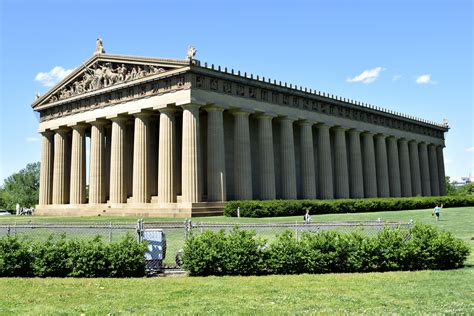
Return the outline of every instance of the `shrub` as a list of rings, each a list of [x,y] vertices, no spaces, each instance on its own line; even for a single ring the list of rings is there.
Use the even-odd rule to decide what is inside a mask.
[[[420,197],[398,198],[378,198],[356,199],[318,200],[278,200],[258,201],[254,200],[236,201],[229,201],[225,203],[224,210],[224,215],[236,217],[236,208],[240,206],[240,216],[245,217],[271,217],[282,216],[303,215],[308,208],[311,214],[355,213],[360,212],[391,211],[432,208],[437,204],[444,204],[444,208],[453,207],[474,206],[474,196],[445,196],[443,197]]]
[[[129,234],[116,243],[105,244],[99,236],[87,241],[79,241],[66,239],[65,235],[56,235],[52,234],[45,242],[34,242],[9,236],[0,238],[0,276],[8,276],[12,277],[19,276],[58,277],[136,277],[145,275],[145,265],[144,256],[146,248],[145,244],[140,244]]]
[[[373,237],[367,237],[358,230],[348,234],[335,231],[326,231],[318,233],[303,233],[299,241],[290,230],[281,234],[263,251],[263,241],[255,238],[255,232],[247,232],[235,229],[230,233],[206,231],[201,235],[188,238],[184,250],[184,267],[193,275],[244,275],[268,273],[279,274],[346,272],[359,272],[431,269],[449,269],[461,267],[469,254],[470,249],[464,241],[453,238],[451,234],[427,225],[416,225],[409,230],[386,228]]]
[[[48,238],[45,242],[38,242],[33,245],[34,260],[33,265],[33,272],[35,276],[44,277],[65,277],[71,274],[73,269],[73,255],[78,248],[78,243],[72,240],[66,238],[65,234],[62,234],[58,237],[52,234]]]
[[[197,236],[192,236],[187,240],[183,250],[184,252],[183,258],[184,264],[184,268],[189,271],[190,275],[251,275],[261,274],[264,270],[265,247],[265,240],[256,238],[254,231],[245,231],[234,227],[231,233],[225,234],[223,230],[218,232],[206,231],[202,234]]]
[[[23,277],[32,276],[32,265],[33,257],[30,244],[28,241],[19,238],[15,236],[7,236],[0,239],[0,277],[10,277],[19,276]]]

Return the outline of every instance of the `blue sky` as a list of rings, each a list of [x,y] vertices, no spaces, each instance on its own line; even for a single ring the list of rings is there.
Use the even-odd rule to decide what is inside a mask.
[[[474,173],[473,34],[473,5],[471,0],[421,1],[414,0],[382,1],[378,0],[342,1],[338,0],[314,1],[120,1],[42,1],[2,0],[0,5],[0,182],[29,163],[40,160],[40,139],[37,133],[38,117],[30,107],[36,92],[44,93],[49,89],[46,85],[78,66],[93,54],[96,37],[101,36],[107,53],[176,58],[185,58],[187,45],[193,44],[197,49],[197,59],[224,66],[373,104],[440,123],[447,116],[451,129],[446,136],[445,162],[447,175],[458,177]]]

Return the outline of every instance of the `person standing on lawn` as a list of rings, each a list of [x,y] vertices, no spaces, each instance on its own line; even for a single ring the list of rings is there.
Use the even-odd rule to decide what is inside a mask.
[[[436,220],[439,221],[440,211],[440,207],[437,205],[439,204],[437,204],[433,211],[433,213],[436,217]]]

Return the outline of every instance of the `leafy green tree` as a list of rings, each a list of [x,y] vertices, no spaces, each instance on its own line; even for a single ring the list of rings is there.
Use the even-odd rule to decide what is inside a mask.
[[[466,183],[466,184],[462,186],[457,189],[458,194],[463,196],[474,195],[474,183],[472,182],[468,183]]]
[[[40,168],[40,162],[27,164],[25,168],[16,173],[13,174],[7,178],[4,182],[0,200],[3,200],[3,207],[10,209],[15,209],[17,202],[23,207],[32,207],[38,203]]]
[[[446,194],[449,196],[453,195],[457,195],[457,191],[455,185],[450,182],[450,177],[446,175],[445,180]]]

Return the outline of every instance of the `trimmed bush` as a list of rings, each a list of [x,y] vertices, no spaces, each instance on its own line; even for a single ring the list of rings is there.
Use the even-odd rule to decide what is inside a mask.
[[[13,277],[18,276],[25,277],[33,275],[32,269],[33,255],[31,249],[31,245],[23,240],[15,236],[7,236],[0,239],[0,277]]]
[[[264,240],[255,237],[255,231],[245,231],[234,227],[231,233],[225,234],[223,230],[215,232],[209,230],[200,235],[188,238],[184,247],[184,256],[183,254],[184,267],[192,276],[219,275],[255,275],[264,273],[265,268],[264,263],[266,254]]]
[[[81,241],[66,239],[65,235],[56,235],[52,234],[45,242],[36,242],[9,236],[0,238],[0,276],[7,276],[11,277],[20,276],[55,277],[134,277],[145,276],[145,263],[144,256],[147,246],[143,243],[138,243],[134,237],[129,234],[123,237],[120,241],[108,244],[104,243],[99,236],[87,241]]]
[[[291,231],[286,231],[279,235],[268,247],[264,241],[255,237],[255,232],[247,232],[236,229],[229,233],[207,231],[200,235],[189,238],[184,246],[184,267],[192,275],[237,275],[280,274],[349,272],[375,272],[429,269],[449,269],[462,267],[471,249],[464,241],[454,238],[451,234],[427,225],[416,225],[409,230],[386,228],[373,237],[365,237],[359,230],[348,234],[335,231],[327,231],[316,233],[305,232],[298,241]]]
[[[474,196],[444,196],[440,197],[420,197],[398,198],[378,198],[356,199],[318,200],[279,200],[259,201],[255,200],[233,201],[225,202],[224,215],[232,217],[237,216],[236,211],[240,206],[240,216],[245,217],[271,217],[301,215],[305,214],[307,208],[310,210],[310,214],[358,213],[361,212],[369,212],[392,211],[433,208],[437,204],[444,204],[444,208],[455,207],[474,206]]]

